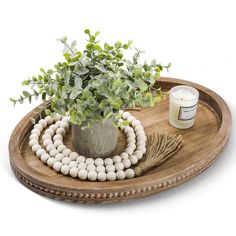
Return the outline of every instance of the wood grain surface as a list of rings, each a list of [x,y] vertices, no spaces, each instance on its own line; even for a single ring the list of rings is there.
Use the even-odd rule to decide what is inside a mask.
[[[185,84],[197,88],[200,93],[200,101],[196,118],[195,124],[192,128],[185,130],[175,129],[168,124],[168,99],[151,108],[146,108],[141,111],[130,111],[134,116],[141,121],[146,133],[149,134],[155,129],[166,132],[182,134],[184,138],[184,143],[182,149],[173,157],[158,167],[153,169],[142,176],[132,179],[110,182],[99,182],[81,181],[77,179],[57,173],[47,166],[42,163],[32,152],[28,145],[28,140],[29,132],[33,128],[29,118],[34,117],[39,108],[36,108],[23,118],[18,124],[14,130],[10,139],[9,144],[10,161],[13,172],[19,181],[28,188],[37,193],[55,199],[78,202],[95,203],[115,202],[141,198],[150,195],[160,192],[178,185],[190,179],[200,173],[212,164],[218,157],[223,150],[228,140],[231,126],[231,116],[230,111],[227,105],[221,97],[209,89],[197,84],[187,81],[170,78],[161,78],[156,85],[162,89],[167,90],[174,86],[181,84]],[[121,153],[127,143],[124,134],[119,131],[119,139],[118,144],[114,153]],[[71,134],[69,131],[64,139],[66,144],[73,149]]]

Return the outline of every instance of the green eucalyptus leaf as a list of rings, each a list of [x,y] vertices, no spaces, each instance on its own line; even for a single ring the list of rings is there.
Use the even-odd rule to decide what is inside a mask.
[[[136,80],[135,82],[138,88],[142,91],[146,91],[148,88],[148,86],[143,80],[139,79],[140,80]]]
[[[108,99],[104,99],[99,103],[98,108],[101,110],[103,110],[105,106],[107,106],[109,103]]]
[[[76,77],[74,81],[74,86],[75,86],[80,89],[81,87],[82,89],[82,79],[80,77]]]
[[[118,97],[114,97],[116,98],[110,99],[110,103],[113,108],[117,110],[120,109],[123,103],[123,101]]]
[[[31,95],[29,92],[25,91],[23,91],[22,94],[26,97],[30,97]]]
[[[88,73],[89,71],[89,69],[82,67],[78,69],[76,73],[79,75],[84,75]]]
[[[122,80],[120,79],[116,80],[114,80],[112,84],[112,89],[115,90],[121,87],[122,85]]]
[[[89,29],[85,29],[84,32],[84,33],[89,35],[90,34],[90,30]]]
[[[70,99],[73,99],[78,98],[76,97],[82,93],[82,90],[76,87],[74,87],[73,86],[72,91],[70,95]]]
[[[119,41],[118,40],[115,44],[115,48],[117,48],[117,49],[122,47],[122,43]]]
[[[72,66],[79,65],[81,63],[78,61],[74,61],[69,63],[68,62],[68,66]]]
[[[106,68],[101,64],[98,64],[94,66],[95,68],[104,73],[106,72]]]

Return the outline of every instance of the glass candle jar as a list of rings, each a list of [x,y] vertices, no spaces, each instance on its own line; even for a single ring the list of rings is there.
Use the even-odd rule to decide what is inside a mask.
[[[197,107],[199,96],[199,92],[194,88],[189,86],[179,85],[181,86],[177,86],[173,87],[170,91],[169,102],[169,122],[173,127],[181,129],[186,129],[191,127],[194,125],[196,112],[197,111]]]

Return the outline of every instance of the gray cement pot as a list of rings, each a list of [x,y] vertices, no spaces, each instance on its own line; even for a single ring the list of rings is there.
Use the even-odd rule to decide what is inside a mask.
[[[96,122],[94,124],[90,129],[82,130],[80,126],[76,125],[72,125],[72,137],[75,148],[78,153],[84,156],[94,158],[99,158],[97,157],[103,158],[107,157],[109,154],[113,152],[117,144],[118,136],[118,128],[114,127],[111,120],[109,118],[108,120],[104,120]]]

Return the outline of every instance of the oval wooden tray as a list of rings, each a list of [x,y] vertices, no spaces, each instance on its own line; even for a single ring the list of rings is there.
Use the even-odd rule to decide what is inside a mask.
[[[224,148],[229,138],[231,123],[231,116],[230,111],[227,105],[221,97],[212,91],[200,85],[187,81],[169,78],[161,78],[158,82],[158,86],[165,90],[180,84],[184,84],[192,86],[198,89],[200,93],[200,101],[194,127],[186,130],[179,130],[172,127],[168,124],[168,100],[162,102],[154,107],[132,112],[136,118],[140,119],[145,128],[146,133],[151,133],[154,128],[159,128],[161,131],[165,131],[184,135],[184,144],[181,150],[173,157],[165,162],[160,166],[150,171],[141,177],[127,180],[111,182],[95,182],[83,181],[56,173],[34,156],[28,145],[28,136],[32,126],[29,118],[34,117],[39,108],[36,108],[23,118],[16,127],[11,136],[9,144],[10,161],[13,172],[19,181],[28,188],[35,192],[48,197],[61,200],[96,203],[121,201],[140,198],[160,192],[178,185],[190,179],[200,173],[212,164],[218,157]],[[125,146],[125,136],[121,131],[119,134],[119,141],[115,153],[121,152]],[[66,144],[72,148],[72,142],[70,133],[68,133],[65,139]]]

